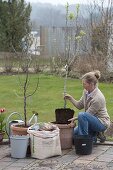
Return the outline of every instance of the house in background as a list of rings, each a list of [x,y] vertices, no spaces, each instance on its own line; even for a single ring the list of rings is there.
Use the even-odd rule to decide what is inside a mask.
[[[32,43],[31,47],[30,47],[28,52],[35,55],[40,55],[40,36],[38,31],[31,31],[31,35]]]

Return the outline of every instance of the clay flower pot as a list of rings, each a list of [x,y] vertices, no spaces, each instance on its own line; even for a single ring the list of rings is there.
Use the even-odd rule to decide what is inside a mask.
[[[67,149],[68,149],[72,148],[73,142],[73,132],[75,125],[72,126],[71,124],[56,124],[56,122],[52,122],[52,123],[57,125],[60,130],[60,136],[61,148],[62,150]]]
[[[11,130],[13,135],[27,135],[27,133],[28,135],[27,130],[29,126],[25,127],[24,124],[12,124],[11,126]]]

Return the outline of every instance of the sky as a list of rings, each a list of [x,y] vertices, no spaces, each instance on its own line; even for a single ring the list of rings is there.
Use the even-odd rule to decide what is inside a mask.
[[[68,2],[70,4],[79,4],[77,3],[82,4],[87,4],[92,2],[93,1],[103,1],[101,0],[24,0],[27,2],[36,3],[40,2],[41,3],[49,3],[55,5],[61,4],[64,5]],[[113,1],[111,0],[102,0],[105,1]],[[5,0],[3,1],[7,1],[9,0]]]
[[[60,4],[64,4],[65,5],[67,1],[69,4],[82,3],[86,3],[84,2],[88,3],[86,2],[90,0],[25,0],[28,2],[37,2],[46,3],[50,3],[54,5]]]
[[[26,0],[26,2],[36,3],[40,2],[41,3],[50,3],[54,5],[56,5],[60,4],[64,5],[68,2],[70,4],[78,4],[76,3],[83,4],[89,4],[93,2],[93,0]],[[108,4],[108,0],[104,0],[104,3],[105,5]],[[102,2],[102,0],[95,0],[97,3]]]

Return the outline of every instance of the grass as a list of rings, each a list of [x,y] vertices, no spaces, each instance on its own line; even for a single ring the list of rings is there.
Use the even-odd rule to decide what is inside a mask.
[[[39,87],[36,93],[28,99],[27,105],[27,109],[28,119],[31,117],[33,109],[39,113],[39,122],[42,121],[46,122],[51,121],[55,121],[55,109],[60,108],[62,108],[64,104],[63,98],[63,94],[64,78],[56,76],[50,75],[43,75],[45,74],[37,75],[32,75],[34,74],[30,75],[30,83],[28,91],[30,93],[32,92],[36,85],[37,79],[39,76]],[[15,111],[21,113],[23,116],[23,105],[22,90],[19,83],[18,76],[16,75],[1,75],[0,78],[0,103],[1,107],[5,107],[6,108],[7,116],[10,114]],[[112,120],[113,118],[113,85],[108,83],[101,83],[100,82],[99,87],[104,94],[106,99],[108,112]],[[68,78],[67,85],[67,92],[72,95],[77,99],[81,98],[83,88],[82,87],[81,80],[79,80]],[[77,115],[79,111],[69,102],[67,102],[67,107],[71,108],[75,110],[75,116]],[[22,80],[24,79],[24,75],[19,76]],[[18,119],[17,116],[16,119]]]

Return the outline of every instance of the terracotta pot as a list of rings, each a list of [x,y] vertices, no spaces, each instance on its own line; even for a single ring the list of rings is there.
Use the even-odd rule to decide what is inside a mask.
[[[5,134],[5,132],[3,131],[1,132],[0,130],[0,144],[3,140],[3,138]]]
[[[70,124],[56,124],[56,122],[51,122],[57,125],[60,130],[60,136],[61,148],[62,150],[67,149],[68,149],[72,148],[73,142],[73,130],[75,126],[72,127]]]
[[[72,118],[73,118],[74,114],[74,110],[73,110],[69,108],[59,108],[61,109],[57,109],[55,110],[56,122],[58,124],[70,124],[70,121],[67,121]]]
[[[12,123],[11,128],[12,135],[27,135],[27,133],[28,135],[27,130],[29,126],[25,127],[24,124],[19,125],[21,124],[13,124]]]

